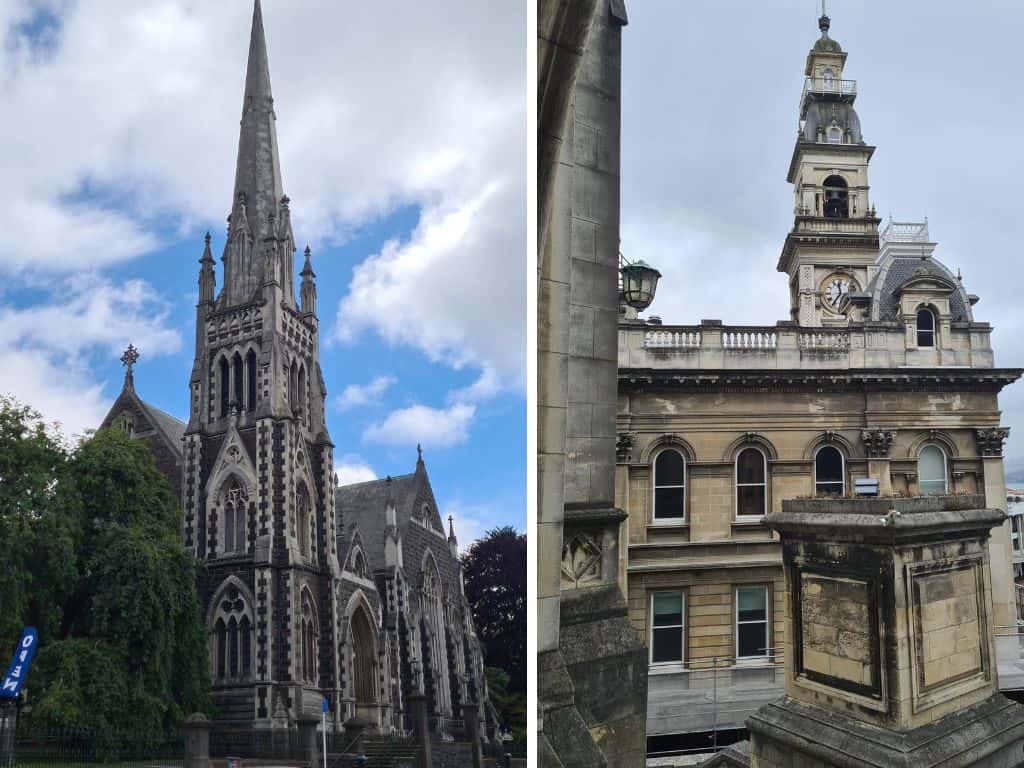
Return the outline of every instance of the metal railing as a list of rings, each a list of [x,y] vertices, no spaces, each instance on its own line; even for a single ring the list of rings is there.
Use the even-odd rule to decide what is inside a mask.
[[[833,94],[845,96],[855,96],[857,92],[857,81],[841,79],[816,77],[806,77],[801,97],[802,103],[809,93],[820,94]]]

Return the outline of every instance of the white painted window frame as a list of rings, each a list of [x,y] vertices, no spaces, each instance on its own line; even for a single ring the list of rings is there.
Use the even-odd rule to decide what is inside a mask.
[[[761,447],[754,445],[744,445],[736,452],[733,463],[734,471],[734,521],[743,522],[760,521],[766,516],[769,502],[768,493],[769,484],[767,455]],[[753,450],[761,454],[763,470],[763,483],[740,483],[738,479],[738,463],[740,455],[747,450]],[[748,514],[740,515],[739,510],[739,487],[764,487],[762,512],[758,514]]]
[[[771,623],[771,614],[770,595],[768,585],[757,583],[751,584],[735,584],[733,590],[734,612],[734,663],[738,665],[766,663],[770,658]],[[740,657],[739,652],[739,628],[741,624],[765,624],[765,651],[763,655]],[[740,621],[738,616],[739,610],[739,590],[744,589],[751,589],[758,588],[763,590],[765,601],[765,619],[754,621]]]
[[[842,488],[839,495],[841,497],[845,497],[847,490],[847,474],[846,459],[844,451],[837,446],[831,443],[826,443],[821,445],[815,450],[813,464],[814,496],[819,497],[818,488],[818,456],[821,451],[827,448],[835,449],[841,458],[841,468]],[[827,484],[835,485],[835,481],[822,481]]]
[[[674,668],[681,669],[685,668],[686,652],[686,593],[682,590],[659,590],[650,593],[649,602],[649,643],[649,666],[658,669]],[[679,660],[657,662],[653,661],[654,643],[654,595],[671,594],[679,597],[681,621],[681,625],[665,625],[656,629],[673,629],[677,627],[681,629],[681,644]]]
[[[921,495],[925,495],[921,485],[922,481],[921,466],[921,458],[927,448],[934,448],[938,450],[942,456],[943,480],[943,494],[949,494],[949,457],[947,452],[943,446],[934,442],[929,442],[922,445],[918,451],[917,462],[918,484],[918,491]]]
[[[687,519],[687,479],[688,463],[686,455],[678,448],[674,446],[666,446],[661,448],[652,456],[651,465],[651,514],[650,519],[652,525],[675,525],[684,524]],[[679,455],[683,463],[683,482],[682,486],[672,485],[659,486],[667,488],[681,488],[683,492],[683,498],[682,517],[656,517],[656,492],[658,488],[656,466],[658,458],[667,451],[673,451]]]

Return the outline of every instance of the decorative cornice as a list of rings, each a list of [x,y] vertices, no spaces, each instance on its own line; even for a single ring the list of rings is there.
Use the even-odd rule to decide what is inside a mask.
[[[742,391],[768,392],[875,391],[957,391],[965,389],[996,393],[1022,376],[1024,369],[1012,368],[987,368],[855,369],[837,370],[757,369],[743,370],[620,368],[618,374],[619,391],[632,392],[675,390],[693,392],[719,392]]]
[[[873,429],[873,430],[866,429],[861,431],[861,439],[865,447],[865,451],[868,457],[877,459],[888,458],[891,447],[894,440],[895,432],[890,430]]]
[[[978,428],[974,431],[979,455],[983,457],[1001,457],[1003,452],[1003,446],[1009,435],[1010,429],[1007,427],[994,427],[990,428]]]

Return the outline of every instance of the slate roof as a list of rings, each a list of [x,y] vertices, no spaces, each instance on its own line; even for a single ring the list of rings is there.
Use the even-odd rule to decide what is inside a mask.
[[[339,547],[339,558],[347,558],[347,549],[353,524],[359,528],[371,570],[384,567],[384,532],[386,525],[386,513],[388,485],[386,478],[337,487],[335,498],[336,511],[343,523],[343,542]],[[396,521],[400,530],[407,523],[411,515],[419,490],[416,473],[391,478],[391,492],[396,508]]]
[[[139,403],[147,412],[154,424],[165,433],[180,454],[182,450],[182,444],[187,426],[187,424],[162,410],[155,407],[139,398]]]
[[[973,318],[964,288],[952,273],[940,262],[933,257],[922,259],[917,256],[894,256],[886,260],[866,290],[872,297],[872,306],[871,315],[873,320],[894,321],[898,319],[899,309],[899,289],[907,282],[917,276],[930,276],[953,284],[956,288],[950,296],[950,307],[952,321],[972,321]]]

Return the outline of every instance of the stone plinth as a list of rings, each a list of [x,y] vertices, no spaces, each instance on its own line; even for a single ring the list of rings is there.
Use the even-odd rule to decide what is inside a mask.
[[[983,508],[981,496],[784,501],[782,512],[767,516],[767,525],[781,535],[788,598],[786,698],[762,708],[746,722],[752,738],[751,765],[772,768],[784,766],[919,766],[1018,765],[1024,738],[1024,709],[998,695],[992,629],[992,602],[988,547],[989,531],[1005,519],[1003,511]]]

